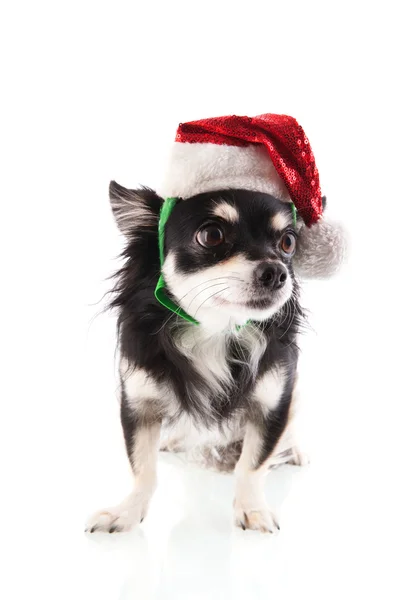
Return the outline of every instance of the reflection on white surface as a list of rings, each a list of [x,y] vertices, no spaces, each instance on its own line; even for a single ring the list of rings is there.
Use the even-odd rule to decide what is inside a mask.
[[[361,590],[386,590],[385,598],[396,598],[392,584],[382,580],[379,574],[395,565],[394,553],[388,557],[387,549],[380,554],[379,547],[386,549],[388,530],[381,526],[380,518],[371,520],[370,474],[356,459],[344,458],[345,450],[338,447],[336,464],[332,462],[330,450],[302,468],[285,466],[273,471],[267,476],[265,487],[267,500],[279,518],[281,531],[275,536],[234,528],[232,520],[233,476],[208,472],[185,462],[180,455],[159,454],[159,484],[148,515],[142,526],[127,534],[81,536],[85,546],[82,559],[91,571],[86,576],[95,599],[210,600],[216,599],[253,600],[330,599],[359,597]]]
[[[279,536],[271,536],[249,531],[244,532],[234,527],[232,519],[233,477],[211,472],[186,464],[180,456],[161,453],[159,466],[160,484],[145,523],[130,534],[108,536],[104,534],[90,535],[89,542],[107,551],[123,553],[126,571],[119,598],[123,600],[130,598],[184,599],[191,598],[243,598],[243,593],[248,598],[262,598],[275,589],[282,576],[277,563],[280,552]],[[298,468],[284,467],[270,473],[266,487],[267,500],[278,515],[291,486],[292,478],[297,475]],[[266,577],[266,566],[273,567],[273,573]]]

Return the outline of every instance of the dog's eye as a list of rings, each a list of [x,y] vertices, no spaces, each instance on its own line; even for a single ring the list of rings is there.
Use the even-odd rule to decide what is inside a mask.
[[[285,233],[281,239],[280,244],[281,249],[282,249],[285,254],[290,255],[294,253],[296,246],[296,238],[294,234],[290,233]]]
[[[224,242],[224,234],[221,228],[216,225],[208,225],[198,231],[196,238],[200,245],[206,248],[210,248],[218,246]]]

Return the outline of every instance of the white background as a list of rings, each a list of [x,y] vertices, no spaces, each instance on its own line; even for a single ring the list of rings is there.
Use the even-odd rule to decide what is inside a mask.
[[[1,88],[1,348],[1,529],[3,598],[149,599],[264,599],[398,598],[399,530],[398,459],[399,385],[398,223],[399,219],[398,35],[394,2],[181,2],[26,2],[15,0],[0,4]],[[289,113],[299,119],[311,141],[332,216],[344,219],[352,238],[351,261],[336,280],[305,286],[303,304],[311,310],[312,331],[302,340],[303,444],[313,460],[306,470],[287,467],[272,474],[266,485],[267,496],[280,517],[281,533],[273,538],[231,527],[233,479],[187,466],[179,457],[160,457],[160,484],[146,522],[130,535],[85,537],[83,530],[88,513],[118,501],[130,490],[130,477],[119,425],[114,369],[115,321],[111,315],[97,315],[105,305],[101,300],[122,245],[108,205],[107,186],[112,177],[125,186],[157,185],[164,157],[179,122],[228,114],[256,115],[265,112]]]

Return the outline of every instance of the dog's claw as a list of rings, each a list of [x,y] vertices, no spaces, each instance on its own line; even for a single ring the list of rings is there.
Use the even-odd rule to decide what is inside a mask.
[[[280,530],[280,527],[277,521],[276,520],[275,518],[273,521],[274,527],[278,530]]]
[[[275,533],[279,530],[279,526],[275,517],[267,505],[261,506],[258,510],[251,507],[239,507],[236,503],[235,508],[235,524],[243,530],[256,530],[273,535]]]

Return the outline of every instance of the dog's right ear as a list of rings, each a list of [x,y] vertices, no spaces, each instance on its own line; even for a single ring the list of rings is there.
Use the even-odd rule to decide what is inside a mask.
[[[158,228],[158,219],[161,206],[162,200],[154,191],[148,188],[142,188],[134,190],[125,188],[114,181],[111,181],[109,187],[109,196],[111,205],[116,222],[121,232],[127,235],[137,229],[141,229]]]

